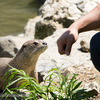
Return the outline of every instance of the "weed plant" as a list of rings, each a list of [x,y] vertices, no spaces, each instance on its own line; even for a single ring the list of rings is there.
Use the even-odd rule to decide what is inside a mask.
[[[35,78],[29,77],[29,75],[22,70],[19,70],[10,66],[12,68],[4,75],[3,79],[7,78],[6,82],[5,80],[4,88],[5,86],[2,97],[4,97],[10,100],[11,100],[12,97],[15,100],[40,100],[38,99],[42,98],[42,100],[89,100],[90,96],[91,97],[93,96],[84,89],[79,88],[82,82],[77,82],[79,81],[74,78],[78,75],[75,74],[69,75],[66,75],[66,77],[63,76],[60,71],[58,67],[56,68],[54,68],[49,71],[49,75],[45,78],[44,83],[45,84],[41,85],[34,79]],[[17,82],[21,84],[20,86],[15,88],[11,88],[9,89],[10,86],[16,83]],[[67,77],[72,76],[70,80],[67,79],[69,78]],[[57,79],[57,82],[54,80]],[[23,92],[20,91],[24,91],[24,95]],[[7,86],[6,84],[7,82]]]

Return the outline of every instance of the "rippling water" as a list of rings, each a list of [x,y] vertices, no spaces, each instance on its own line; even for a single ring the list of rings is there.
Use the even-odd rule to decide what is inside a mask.
[[[36,4],[34,0],[0,0],[0,36],[3,36],[11,34],[15,35],[23,32],[25,26],[28,20],[29,19],[35,17],[37,15],[37,11],[39,7],[40,6]]]

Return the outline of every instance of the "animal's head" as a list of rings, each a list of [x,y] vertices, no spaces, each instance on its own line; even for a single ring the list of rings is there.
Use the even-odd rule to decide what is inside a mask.
[[[38,56],[42,53],[47,49],[47,43],[41,40],[38,40],[34,39],[36,40],[31,40],[24,43],[20,50],[18,52],[18,56],[20,53],[21,56],[28,57],[32,57],[33,55]]]

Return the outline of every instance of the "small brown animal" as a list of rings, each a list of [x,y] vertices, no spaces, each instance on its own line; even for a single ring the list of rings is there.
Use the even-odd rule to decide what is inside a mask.
[[[30,77],[33,77],[38,80],[38,76],[36,71],[35,70],[36,65],[39,55],[45,51],[47,47],[47,43],[42,41],[43,40],[32,40],[25,42],[14,58],[0,58],[0,89],[4,88],[3,87],[4,82],[2,78],[4,75],[10,68],[8,65],[8,64],[13,67],[18,69],[23,70],[28,73]]]

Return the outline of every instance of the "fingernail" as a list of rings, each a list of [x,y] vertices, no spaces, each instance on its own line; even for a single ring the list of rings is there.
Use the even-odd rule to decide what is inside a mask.
[[[67,57],[69,54],[69,52],[66,52]]]

